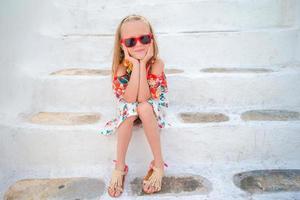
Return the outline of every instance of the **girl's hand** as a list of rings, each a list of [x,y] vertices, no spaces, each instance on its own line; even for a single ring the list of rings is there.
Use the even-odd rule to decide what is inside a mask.
[[[124,52],[125,56],[125,58],[123,59],[130,61],[133,65],[133,67],[139,67],[139,61],[136,59],[130,56],[128,52],[127,48],[123,43],[122,46],[124,48],[122,48]]]
[[[147,52],[143,59],[140,60],[140,62],[146,65],[150,58],[151,59],[153,56],[153,51],[154,53],[153,48],[153,40],[151,40],[151,42]]]

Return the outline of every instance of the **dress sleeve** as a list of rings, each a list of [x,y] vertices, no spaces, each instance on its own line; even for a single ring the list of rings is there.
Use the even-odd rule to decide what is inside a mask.
[[[168,86],[166,77],[163,71],[161,75],[158,75],[150,73],[148,75],[148,82],[151,95],[152,99],[157,100],[158,100],[161,106],[169,107],[168,106],[168,102],[167,98]]]
[[[121,76],[116,76],[113,78],[112,87],[114,93],[117,99],[122,99],[126,88],[128,84],[129,78],[130,77],[126,74]]]

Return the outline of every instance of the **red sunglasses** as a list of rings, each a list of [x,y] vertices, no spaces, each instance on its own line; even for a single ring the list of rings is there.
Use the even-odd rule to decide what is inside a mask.
[[[137,41],[140,41],[140,43],[145,44],[149,44],[153,38],[153,37],[152,33],[148,33],[150,34],[142,35],[138,37],[125,38],[121,39],[121,43],[124,43],[126,47],[134,47],[137,43]]]

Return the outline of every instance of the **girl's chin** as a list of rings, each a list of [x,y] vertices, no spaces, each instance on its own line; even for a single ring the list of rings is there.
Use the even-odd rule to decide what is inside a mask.
[[[137,59],[143,59],[145,55],[144,53],[139,54],[138,52],[138,54],[134,54],[133,57]]]

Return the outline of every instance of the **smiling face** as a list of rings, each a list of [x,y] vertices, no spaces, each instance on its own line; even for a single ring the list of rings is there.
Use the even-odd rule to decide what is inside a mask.
[[[139,36],[143,35],[148,34],[150,33],[150,29],[148,25],[144,22],[142,20],[139,20],[135,21],[129,21],[124,23],[121,28],[121,38],[139,37]],[[145,56],[150,45],[151,44],[143,44],[139,42],[141,41],[137,41],[136,45],[133,47],[128,47],[124,46],[127,48],[129,55],[137,59],[141,59]]]

